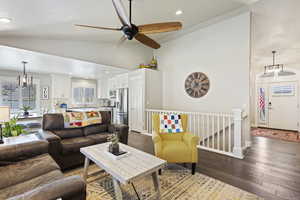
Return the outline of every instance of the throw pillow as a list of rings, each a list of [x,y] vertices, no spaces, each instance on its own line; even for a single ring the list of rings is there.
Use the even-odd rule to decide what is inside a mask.
[[[177,114],[160,114],[160,132],[163,133],[179,133],[183,132],[183,129],[181,120],[181,116]]]

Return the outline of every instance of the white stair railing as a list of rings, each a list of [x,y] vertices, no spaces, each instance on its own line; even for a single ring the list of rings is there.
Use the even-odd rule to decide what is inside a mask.
[[[177,111],[161,110],[155,110],[147,109],[146,112],[146,132],[151,135],[153,131],[152,118],[153,114],[184,114],[188,115],[188,131],[200,137],[200,141],[198,147],[202,149],[242,159],[244,158],[243,150],[243,146],[245,143],[245,139],[243,131],[246,125],[246,116],[241,115],[243,114],[242,109],[235,109],[230,113],[214,113],[192,112]]]

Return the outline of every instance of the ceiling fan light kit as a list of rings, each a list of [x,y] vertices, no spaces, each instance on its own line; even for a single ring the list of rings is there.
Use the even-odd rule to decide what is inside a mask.
[[[112,2],[118,17],[123,27],[119,28],[109,28],[97,26],[84,25],[76,24],[75,26],[105,30],[118,31],[122,31],[126,39],[130,40],[135,39],[145,45],[152,48],[156,49],[160,48],[160,44],[155,41],[149,37],[144,34],[151,34],[167,32],[176,31],[182,29],[182,23],[180,22],[171,22],[161,23],[149,24],[138,26],[132,23],[132,0],[129,0],[129,18],[124,7],[121,0],[112,0]],[[125,41],[123,38],[119,41],[123,42]]]

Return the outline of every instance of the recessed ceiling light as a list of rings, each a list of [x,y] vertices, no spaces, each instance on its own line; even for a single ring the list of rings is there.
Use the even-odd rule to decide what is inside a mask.
[[[5,23],[6,24],[11,22],[12,20],[8,18],[2,18],[4,17],[1,18],[0,16],[0,23]]]
[[[176,15],[180,15],[184,13],[183,12],[182,10],[178,10],[177,12],[176,10]]]

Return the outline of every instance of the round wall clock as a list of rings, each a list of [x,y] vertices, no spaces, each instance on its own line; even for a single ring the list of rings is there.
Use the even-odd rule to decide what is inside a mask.
[[[193,97],[194,98],[199,98],[204,96],[208,93],[210,85],[210,82],[208,78],[204,73],[198,72],[194,72],[187,77],[185,81],[185,90],[189,96]]]

